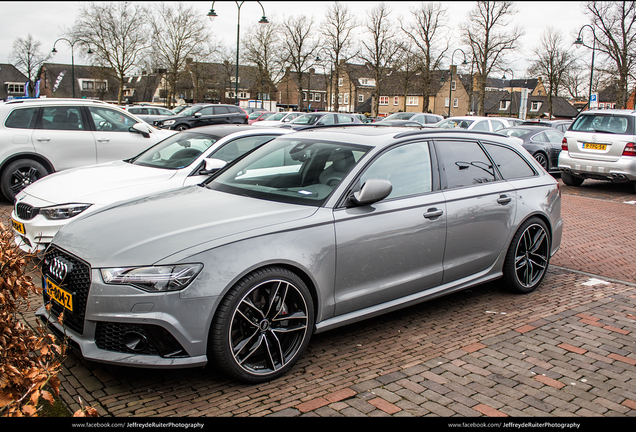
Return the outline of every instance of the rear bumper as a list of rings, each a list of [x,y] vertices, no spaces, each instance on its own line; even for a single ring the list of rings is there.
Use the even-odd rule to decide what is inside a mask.
[[[565,172],[577,177],[620,182],[636,181],[636,157],[623,156],[614,162],[600,161],[585,159],[577,159],[573,158],[566,152],[561,152],[559,158],[558,167],[561,172]]]

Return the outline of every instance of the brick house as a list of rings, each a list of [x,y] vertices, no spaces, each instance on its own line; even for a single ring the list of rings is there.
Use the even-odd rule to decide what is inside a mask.
[[[302,86],[298,82],[298,74],[287,68],[285,73],[277,85],[278,93],[277,106],[285,110],[298,111],[324,111],[329,109],[328,96],[328,75],[316,73],[314,68],[310,68],[308,72],[302,74]]]

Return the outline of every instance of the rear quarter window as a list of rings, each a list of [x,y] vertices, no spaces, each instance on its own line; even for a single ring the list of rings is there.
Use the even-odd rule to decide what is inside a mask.
[[[34,128],[37,115],[39,108],[35,107],[31,108],[22,108],[13,110],[8,116],[5,122],[5,127],[10,128],[17,128],[30,129]]]
[[[512,180],[534,176],[536,173],[525,159],[512,149],[503,146],[491,144],[484,144],[485,148],[495,163],[504,180]]]

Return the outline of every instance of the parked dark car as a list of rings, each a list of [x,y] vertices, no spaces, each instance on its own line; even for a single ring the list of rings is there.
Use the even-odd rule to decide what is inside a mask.
[[[563,133],[567,131],[569,127],[572,123],[572,120],[546,120],[540,119],[542,120],[530,120],[526,121],[521,124],[523,126],[529,125],[530,126],[536,126],[551,127],[556,129]]]
[[[146,122],[150,124],[154,124],[155,122],[164,120],[175,115],[176,113],[166,108],[162,107],[144,105],[142,106],[131,106],[126,108],[127,111]]]
[[[511,137],[515,137],[523,141],[522,145],[541,165],[545,170],[551,173],[559,173],[558,162],[559,155],[561,151],[561,145],[564,134],[555,128],[540,126],[527,125],[505,128],[496,132]]]
[[[248,115],[244,110],[239,107],[232,105],[208,104],[210,105],[194,105],[184,110],[176,115],[154,123],[155,126],[165,129],[179,130],[179,131],[197,127],[218,124],[248,124]]]
[[[291,121],[278,127],[285,127],[299,130],[309,126],[333,125],[362,124],[361,120],[352,114],[340,113],[319,112],[315,112],[302,115]]]
[[[414,121],[423,125],[430,125],[435,124],[443,120],[443,117],[435,114],[427,113],[405,112],[401,112],[399,113],[395,113],[390,115],[381,121],[406,120]]]

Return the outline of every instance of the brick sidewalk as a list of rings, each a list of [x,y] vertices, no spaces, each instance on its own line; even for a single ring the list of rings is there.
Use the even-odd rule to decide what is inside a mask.
[[[526,296],[506,293],[488,284],[316,336],[292,372],[273,382],[255,386],[238,385],[208,368],[170,371],[116,367],[84,361],[70,354],[63,371],[62,395],[72,411],[79,408],[77,397],[97,408],[102,417],[138,417],[261,416],[294,417],[319,416],[367,417],[382,416],[500,417],[636,416],[636,287],[633,270],[623,263],[634,254],[636,243],[630,224],[635,206],[574,196],[563,196],[563,215],[566,225],[564,241],[541,288]]]

